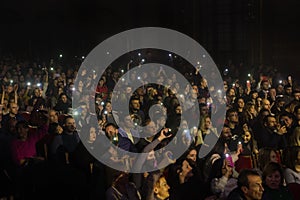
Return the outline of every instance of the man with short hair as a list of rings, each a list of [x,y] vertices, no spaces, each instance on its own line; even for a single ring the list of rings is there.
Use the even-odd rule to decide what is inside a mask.
[[[57,156],[59,156],[56,158],[61,158],[62,154],[71,153],[73,153],[75,150],[80,140],[78,133],[76,129],[76,125],[75,120],[72,116],[66,116],[64,120],[63,129],[64,129],[62,134],[58,135],[57,134],[53,140],[51,147],[51,152]],[[66,162],[68,162],[68,158],[64,158],[66,159]]]
[[[130,99],[130,113],[131,115],[135,115],[139,120],[140,121],[139,124],[140,126],[145,120],[145,116],[144,112],[140,109],[140,102],[139,98],[138,98],[135,97]]]
[[[138,141],[139,140],[138,131],[134,130],[133,128],[134,128],[132,120],[129,114],[123,119],[122,126],[123,127],[118,127],[118,126],[112,123],[108,123],[105,127],[105,134],[109,139],[111,142],[115,144],[120,148],[126,151],[135,152],[137,152],[135,145]]]
[[[262,183],[262,179],[259,173],[256,171],[252,169],[243,169],[240,173],[238,177],[238,187],[232,191],[230,193],[227,199],[230,200],[261,200],[262,198],[263,193],[264,189]]]
[[[18,120],[16,121],[21,121],[25,120],[23,116],[19,113],[19,107],[17,103],[12,102],[10,103],[9,104],[9,113],[5,115],[3,115],[1,123],[2,127],[5,127],[6,123],[11,119],[13,119],[11,118]]]
[[[275,117],[271,115],[267,115],[263,120],[263,125],[258,134],[257,135],[257,139],[258,147],[260,148],[265,147],[269,147],[277,149],[283,149],[287,146],[287,142],[285,136],[283,135],[287,133],[286,126],[280,126],[279,128],[277,121]]]

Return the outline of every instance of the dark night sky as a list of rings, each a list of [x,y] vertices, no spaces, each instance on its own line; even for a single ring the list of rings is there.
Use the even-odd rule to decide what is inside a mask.
[[[200,29],[195,28],[198,22],[202,22],[199,6],[201,0],[187,1],[172,0],[159,1],[153,0],[149,1],[139,0],[120,1],[113,0],[109,1],[93,0],[33,0],[23,1],[12,0],[0,2],[0,53],[12,52],[17,54],[26,52],[34,56],[37,54],[56,55],[62,52],[72,54],[86,54],[100,42],[116,33],[133,28],[145,26],[159,26],[178,30],[196,39],[199,34],[194,33]],[[263,34],[264,46],[270,49],[263,55],[271,59],[274,53],[282,56],[276,60],[284,59],[280,62],[291,61],[291,65],[296,65],[300,67],[300,60],[294,58],[300,51],[300,16],[299,12],[300,4],[299,0],[263,0]],[[259,3],[259,0],[243,0],[246,1]],[[206,8],[214,12],[214,7]],[[202,23],[201,28],[205,29],[206,25]],[[204,0],[202,2],[207,2],[210,0]],[[235,0],[231,0],[234,4]]]

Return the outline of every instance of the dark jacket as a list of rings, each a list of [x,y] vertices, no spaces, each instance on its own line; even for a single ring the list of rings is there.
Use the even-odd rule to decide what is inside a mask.
[[[240,190],[242,189],[236,188],[235,189],[231,191],[227,198],[227,200],[246,200],[246,199],[242,191]]]

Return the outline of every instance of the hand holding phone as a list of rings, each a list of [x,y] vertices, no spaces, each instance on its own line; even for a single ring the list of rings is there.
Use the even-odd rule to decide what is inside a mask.
[[[234,163],[231,155],[227,153],[225,155],[225,159],[227,160],[228,166],[233,167],[234,167]]]

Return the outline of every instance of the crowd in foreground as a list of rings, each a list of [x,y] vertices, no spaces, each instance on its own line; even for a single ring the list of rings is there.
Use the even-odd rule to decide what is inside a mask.
[[[197,68],[185,75],[191,85],[181,85],[176,74],[169,75],[162,69],[151,69],[149,73],[139,74],[133,69],[124,80],[122,69],[110,67],[100,76],[87,69],[78,72],[76,68],[61,69],[51,61],[49,65],[43,65],[12,62],[1,62],[1,127],[0,131],[1,175],[0,199],[100,199],[115,200],[196,199],[265,199],[300,199],[300,89],[293,77],[289,76],[277,81],[271,67],[267,71],[263,66],[250,75],[245,83],[230,74],[224,74],[224,82],[221,88],[209,87],[207,78],[201,75],[201,70]],[[218,117],[222,107],[226,108],[225,119],[212,120],[214,115]],[[122,112],[124,103],[129,103],[129,113]],[[207,155],[199,156],[200,149],[210,149]],[[176,153],[179,148],[186,149],[181,156]],[[137,157],[133,157],[125,152],[141,153]],[[136,89],[131,85],[144,85]],[[196,125],[190,122],[194,119],[198,120]],[[161,84],[149,84],[154,80]],[[121,80],[122,86],[118,85]]]

